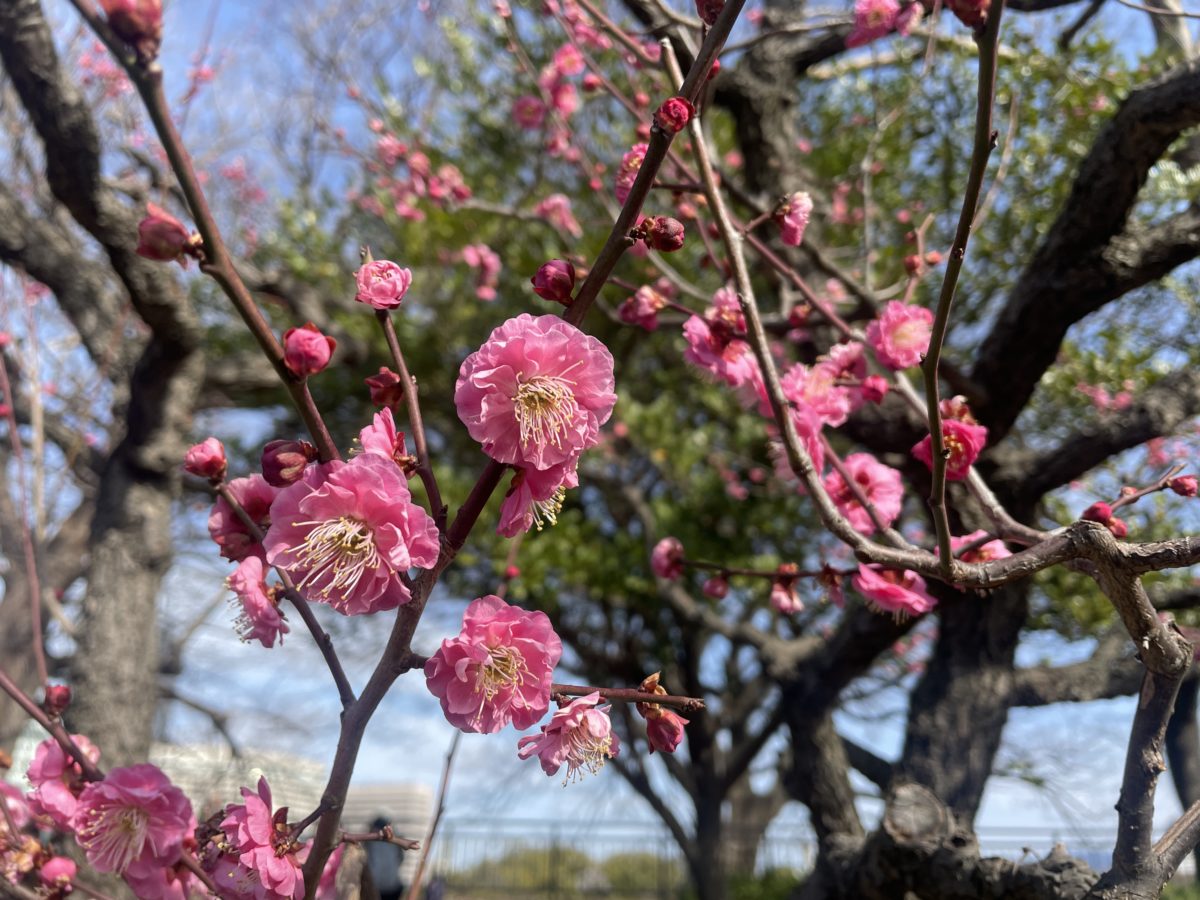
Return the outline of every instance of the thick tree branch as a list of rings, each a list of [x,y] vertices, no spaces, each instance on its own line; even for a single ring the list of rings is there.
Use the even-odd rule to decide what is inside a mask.
[[[1129,695],[1137,692],[1144,670],[1135,657],[1133,647],[1125,630],[1117,628],[1111,630],[1101,637],[1093,653],[1087,660],[1064,666],[1038,666],[1016,670],[1011,705],[1023,707],[1037,707],[1066,702],[1083,702]]]

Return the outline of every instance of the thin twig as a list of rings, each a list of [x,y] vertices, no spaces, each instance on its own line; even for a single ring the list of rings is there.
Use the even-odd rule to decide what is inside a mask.
[[[417,868],[412,883],[406,896],[406,900],[417,900],[417,895],[422,883],[426,867],[437,831],[445,810],[445,801],[449,785],[453,761],[463,732],[456,730],[446,754],[433,816],[426,834]]]
[[[698,711],[706,708],[706,702],[700,698],[672,695],[656,694],[628,688],[608,688],[593,686],[552,683],[550,690],[551,695],[576,696],[585,696],[597,692],[603,699],[629,703],[653,703],[686,711]]]

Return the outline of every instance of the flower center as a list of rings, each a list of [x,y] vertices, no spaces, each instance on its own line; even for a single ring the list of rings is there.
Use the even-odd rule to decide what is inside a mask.
[[[579,769],[585,769],[593,775],[598,773],[612,755],[611,751],[612,737],[610,732],[601,737],[594,734],[584,724],[572,730],[567,740],[567,756],[568,772],[563,784],[581,777]]]
[[[149,816],[144,810],[134,807],[111,807],[101,810],[94,810],[77,833],[81,843],[86,848],[93,851],[111,865],[113,871],[121,873],[140,855],[144,847]]]
[[[515,648],[502,646],[488,649],[489,660],[479,668],[477,675],[477,689],[483,696],[484,702],[490,702],[503,690],[517,688],[531,675],[523,657]]]
[[[550,498],[540,501],[534,500],[531,504],[533,518],[537,531],[542,531],[545,524],[552,526],[557,525],[557,518],[562,508],[566,493],[566,489],[560,486]]]
[[[514,401],[514,408],[520,431],[520,440],[523,445],[534,444],[561,447],[564,438],[579,414],[572,383],[560,377],[544,375],[535,375],[520,383]]]
[[[297,526],[314,526],[297,552],[298,567],[308,570],[297,587],[315,589],[318,596],[326,600],[332,593],[345,594],[353,590],[366,572],[380,568],[382,561],[374,542],[373,533],[366,523],[357,518],[343,516],[336,519],[314,522],[299,522]]]

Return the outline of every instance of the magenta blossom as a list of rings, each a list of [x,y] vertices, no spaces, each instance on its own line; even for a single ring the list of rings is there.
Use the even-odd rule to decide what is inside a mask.
[[[946,468],[946,478],[951,481],[964,479],[986,444],[987,436],[986,427],[957,419],[945,419],[942,423],[943,446],[949,451]],[[932,437],[928,435],[912,447],[912,454],[933,471]]]
[[[337,461],[311,467],[302,480],[281,491],[273,507],[271,527],[264,539],[267,561],[288,571],[307,598],[326,603],[345,615],[372,613],[394,608],[412,599],[409,590],[400,577],[413,567],[430,568],[438,560],[439,540],[436,525],[420,506],[413,503],[404,476],[395,464],[374,453],[363,453],[348,463]]]
[[[544,715],[549,705],[553,670],[561,657],[562,645],[544,612],[529,612],[510,605],[492,594],[474,600],[464,612],[462,629],[456,637],[444,640],[437,652],[430,657],[424,668],[429,690],[439,698],[447,721],[464,732],[495,733],[511,722],[518,729],[529,728]]]
[[[558,317],[521,314],[498,327],[480,349],[468,357],[462,365],[455,389],[455,406],[471,437],[482,444],[485,453],[499,462],[544,470],[575,458],[599,441],[599,428],[608,420],[615,404],[613,358],[604,345]]]
[[[795,247],[801,244],[814,207],[813,200],[807,192],[799,191],[788,196],[774,210],[773,217],[780,230],[780,238],[785,245]]]
[[[889,34],[896,26],[900,13],[900,3],[896,0],[857,0],[855,7],[855,20],[854,27],[846,41],[846,46],[851,48],[864,45]]]
[[[39,872],[40,880],[45,887],[57,892],[69,893],[77,872],[77,867],[74,861],[66,857],[60,856],[54,856],[41,865]]]
[[[205,478],[215,483],[223,480],[226,472],[226,457],[224,448],[220,441],[214,437],[209,437],[202,442],[192,446],[185,455],[184,469],[191,474]]]
[[[266,778],[260,778],[256,792],[246,788],[241,789],[244,802],[227,806],[220,826],[229,849],[228,853],[217,858],[211,872],[218,886],[223,889],[222,896],[252,897],[256,900],[287,900],[305,895],[299,854],[302,848],[292,837],[287,821],[287,808],[272,811],[272,797]]]
[[[538,98],[530,95],[524,95],[517,98],[514,102],[512,110],[513,119],[522,129],[533,130],[540,128],[544,121],[547,112],[545,104]]]
[[[958,537],[951,537],[950,541],[952,549],[960,560],[967,563],[977,563],[1006,558],[1012,555],[1001,540],[997,539],[988,541],[977,547],[960,555],[957,551],[987,536],[987,532],[978,530],[969,534]]]
[[[600,697],[598,691],[577,699],[556,711],[547,725],[543,726],[540,735],[522,737],[518,743],[518,756],[524,760],[537,753],[544,772],[551,777],[556,774],[564,764],[568,765],[565,782],[579,777],[582,768],[596,775],[609,758],[617,756],[619,752],[619,739],[613,731],[608,713],[610,706],[599,707]]]
[[[84,785],[82,770],[77,762],[71,759],[55,740],[47,739],[39,744],[26,774],[33,789],[27,796],[30,809],[37,815],[46,815],[61,830],[70,832],[72,819],[78,806],[78,796]],[[90,762],[96,763],[100,757],[100,751],[83,734],[72,734],[71,739]]]
[[[817,363],[811,369],[801,363],[794,363],[779,380],[785,397],[794,407],[805,406],[812,410],[823,423],[835,428],[844,424],[848,418],[852,408],[852,400],[849,388],[837,384],[840,374],[836,366],[826,361]]]
[[[643,142],[635,145],[624,154],[619,168],[618,168],[614,185],[614,192],[618,202],[623,204],[627,198],[634,183],[649,146]]]
[[[672,536],[668,536],[657,542],[651,554],[651,569],[657,577],[672,580],[678,579],[682,575],[684,568],[684,548],[680,540]]]
[[[528,532],[532,526],[541,531],[546,524],[555,525],[565,497],[566,490],[577,487],[578,479],[575,460],[569,461],[542,471],[521,466],[514,475],[502,504],[497,533],[507,537],[514,537],[520,533]]]
[[[154,765],[141,764],[112,769],[102,781],[91,783],[82,790],[72,823],[78,843],[83,847],[89,862],[97,871],[122,873],[136,860],[142,859],[166,866],[172,865],[179,860],[183,843],[193,819],[191,805],[185,795]]]
[[[165,262],[178,261],[182,268],[187,268],[187,253],[195,253],[195,241],[183,223],[154,203],[147,203],[147,216],[140,221],[138,228],[139,241],[135,253],[148,259]]]
[[[900,472],[880,463],[869,453],[856,453],[846,457],[844,464],[851,477],[874,508],[885,526],[890,526],[900,514],[903,497],[903,489]],[[823,484],[841,513],[860,534],[869,535],[875,532],[875,526],[866,510],[858,501],[840,474],[832,469],[823,479]]]
[[[233,574],[226,579],[226,584],[236,595],[241,611],[235,622],[235,629],[243,642],[256,640],[266,648],[272,648],[277,638],[282,644],[282,636],[290,631],[278,606],[278,589],[266,586],[263,561],[259,556],[249,556],[241,562]]]
[[[893,370],[905,369],[918,364],[928,349],[934,315],[929,309],[891,300],[877,319],[868,324],[865,338],[875,351],[881,363]]]
[[[936,599],[927,593],[924,578],[909,570],[889,570],[877,565],[860,564],[857,573],[852,578],[852,586],[867,600],[869,605],[879,611],[890,612],[899,619],[912,615],[922,615],[936,607]]]
[[[233,561],[241,561],[251,554],[262,554],[262,545],[254,539],[241,519],[223,497],[218,497],[208,520],[208,529],[211,537],[220,548],[220,556]],[[268,484],[262,476],[258,474],[231,480],[226,486],[228,492],[249,517],[264,532],[269,528],[271,505],[280,491]]]
[[[31,822],[32,814],[29,804],[19,788],[5,781],[0,780],[0,801],[4,806],[6,812],[0,812],[0,842],[2,842],[10,822],[17,830],[22,829]]]
[[[625,323],[641,327],[648,331],[655,331],[658,326],[658,313],[668,305],[668,298],[652,287],[643,284],[631,297],[626,299],[618,309],[618,317]]]
[[[336,346],[336,340],[322,332],[310,321],[301,327],[288,329],[283,336],[284,365],[298,378],[305,378],[323,371],[329,363]]]
[[[355,297],[356,301],[367,304],[377,310],[395,309],[399,306],[411,285],[412,277],[410,270],[388,260],[375,260],[360,267],[356,273],[357,292]]]

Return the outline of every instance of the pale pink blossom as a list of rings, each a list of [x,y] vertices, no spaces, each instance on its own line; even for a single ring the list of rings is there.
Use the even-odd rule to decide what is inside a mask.
[[[780,230],[780,238],[785,245],[795,247],[801,244],[813,210],[813,200],[807,192],[799,191],[790,195],[775,209],[773,217]]]
[[[192,446],[185,455],[184,469],[191,474],[208,479],[214,482],[220,482],[224,477],[227,465],[225,450],[220,441],[214,437],[209,437],[202,442]]]
[[[548,196],[537,204],[534,208],[535,214],[546,219],[552,226],[576,238],[583,236],[583,229],[573,214],[571,202],[565,194],[557,193]]]
[[[236,895],[252,897],[256,900],[283,900],[302,897],[305,893],[299,855],[302,846],[293,839],[286,821],[286,808],[273,812],[270,788],[265,778],[260,778],[256,791],[241,788],[244,803],[227,805],[220,827],[230,848],[226,856],[218,858],[211,872],[218,886]]]
[[[903,498],[903,486],[900,472],[881,463],[868,453],[856,453],[845,457],[844,464],[846,470],[876,511],[884,526],[890,526],[900,514]],[[871,535],[876,529],[867,511],[858,501],[840,474],[832,468],[824,477],[823,482],[826,491],[853,528],[861,534]]]
[[[327,860],[323,868],[318,884],[316,894],[316,900],[339,900],[336,888],[337,875],[341,864],[346,843],[339,843]]]
[[[357,289],[355,300],[366,304],[377,310],[395,309],[399,306],[411,285],[412,277],[410,270],[388,260],[375,260],[361,266],[355,274]]]
[[[122,873],[134,861],[142,859],[168,867],[179,860],[182,846],[193,820],[191,805],[185,795],[155,765],[139,764],[111,769],[103,780],[89,784],[81,792],[72,824],[78,842],[85,852],[89,862],[97,871]]]
[[[538,611],[529,612],[508,604],[492,594],[474,600],[464,612],[462,629],[455,638],[446,639],[426,663],[424,670],[429,690],[439,698],[447,721],[464,732],[495,733],[510,723],[520,730],[530,727],[544,715],[549,705],[553,670],[561,657],[562,645],[545,613]]]
[[[779,380],[785,397],[794,406],[804,406],[812,410],[823,423],[835,428],[845,424],[853,407],[849,388],[836,384],[841,374],[835,366],[827,362],[819,362],[811,368],[801,363],[794,363]]]
[[[556,316],[519,315],[498,327],[480,349],[468,357],[462,365],[455,389],[455,405],[471,437],[482,444],[485,453],[499,462],[545,470],[574,458],[599,441],[599,428],[608,420],[615,404],[613,358],[604,345]]]
[[[545,470],[520,467],[514,475],[502,504],[497,533],[507,537],[513,537],[534,527],[540,532],[547,524],[552,526],[556,524],[567,490],[579,486],[575,460],[573,459]]]
[[[461,252],[462,259],[468,265],[477,270],[478,275],[476,290],[476,296],[480,299],[487,301],[493,301],[497,295],[496,289],[502,265],[500,257],[487,244],[479,243],[466,246]]]
[[[976,548],[960,555],[957,553],[960,549],[986,536],[987,532],[978,530],[967,535],[956,537],[951,537],[950,541],[952,549],[960,560],[967,563],[979,563],[1006,558],[1012,555],[1005,545],[1002,540],[996,539],[988,541]]]
[[[548,724],[542,727],[541,734],[522,737],[518,743],[518,756],[525,760],[536,753],[545,774],[554,777],[565,763],[567,767],[566,781],[579,777],[582,768],[596,775],[608,759],[619,755],[619,739],[612,729],[608,706],[600,707],[600,696],[597,691],[577,699],[556,711]]]
[[[740,387],[752,381],[758,372],[757,362],[747,342],[734,334],[722,320],[712,321],[693,315],[683,325],[684,336],[688,344],[683,359],[709,372],[732,387]]]
[[[211,537],[220,548],[220,556],[233,561],[241,561],[251,554],[262,554],[262,545],[252,537],[245,525],[224,497],[218,497],[208,520],[208,529]],[[227,482],[226,489],[251,520],[264,532],[269,528],[271,506],[280,490],[273,487],[260,475],[255,474]]]
[[[679,539],[669,535],[657,542],[651,553],[651,569],[657,577],[669,580],[676,580],[682,575],[684,568],[684,548]]]
[[[892,370],[902,370],[918,364],[928,349],[934,316],[929,309],[897,301],[890,301],[877,319],[868,324],[865,338],[875,351],[881,363]]]
[[[890,612],[898,618],[923,614],[933,609],[937,600],[927,593],[924,578],[909,570],[889,570],[877,565],[860,564],[857,572],[852,578],[852,586],[867,600],[869,605],[880,611]]]
[[[624,154],[616,175],[614,186],[614,192],[618,202],[624,203],[628,196],[648,149],[648,144],[640,143],[635,145]]]
[[[16,829],[23,829],[31,820],[33,814],[30,809],[29,804],[20,789],[6,781],[0,780],[0,803],[3,803],[7,813],[0,813],[0,843],[10,821]]]
[[[637,289],[635,293],[624,301],[618,310],[618,316],[623,322],[641,327],[648,331],[655,331],[658,326],[658,313],[668,305],[668,298],[650,286],[644,285]]]
[[[374,453],[363,453],[347,463],[336,461],[310,468],[303,479],[280,492],[272,509],[272,524],[264,539],[267,561],[288,571],[307,598],[326,603],[347,616],[389,610],[412,599],[401,577],[414,567],[431,568],[439,556],[439,539],[436,525],[421,507],[413,503],[404,477],[395,464]]]
[[[243,642],[257,641],[266,648],[272,648],[277,639],[282,643],[282,636],[290,630],[278,606],[278,589],[266,586],[263,561],[260,556],[248,556],[238,566],[234,573],[226,579],[226,585],[235,593],[241,611],[235,622],[234,628]]]
[[[855,21],[853,29],[846,41],[846,46],[851,48],[864,45],[888,34],[895,28],[900,12],[900,3],[896,0],[857,0],[855,7]]]
[[[560,46],[553,56],[552,65],[561,75],[570,77],[581,74],[585,67],[585,61],[581,53],[573,44],[567,43]]]
[[[26,776],[33,788],[26,798],[34,814],[47,816],[60,830],[69,831],[78,805],[78,795],[85,785],[81,768],[54,739],[47,739],[38,745]],[[100,759],[100,751],[83,734],[72,734],[71,739],[90,762],[95,763]]]
[[[942,436],[944,448],[949,452],[946,463],[946,478],[953,481],[965,479],[970,469],[985,446],[987,438],[987,431],[986,427],[957,419],[944,419],[942,423]],[[932,470],[933,466],[932,437],[928,435],[912,448],[911,454]]]

